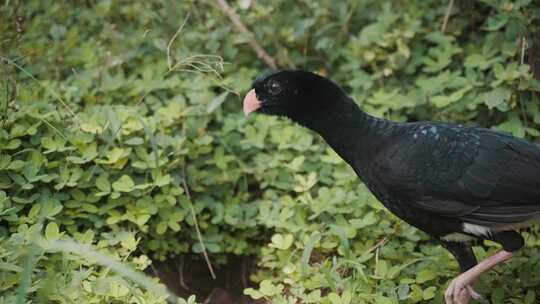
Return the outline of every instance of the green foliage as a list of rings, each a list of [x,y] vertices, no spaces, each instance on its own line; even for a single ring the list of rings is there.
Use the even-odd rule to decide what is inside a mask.
[[[10,300],[17,296],[15,289],[24,290],[34,298],[62,302],[58,297],[87,299],[91,302],[159,302],[160,298],[132,286],[103,267],[66,254],[43,252],[43,247],[34,247],[25,231],[34,230],[55,241],[69,236],[85,244],[93,244],[142,269],[148,264],[141,251],[161,260],[170,255],[203,251],[195,229],[193,211],[212,261],[225,262],[225,254],[256,254],[260,270],[251,277],[258,287],[245,290],[246,294],[278,303],[441,303],[445,283],[457,273],[457,265],[445,250],[429,241],[427,236],[394,217],[373,198],[350,169],[316,135],[285,120],[261,116],[243,117],[240,99],[255,76],[266,68],[247,44],[250,35],[235,32],[233,25],[212,1],[171,1],[151,2],[87,1],[83,4],[25,0],[24,9],[15,1],[7,1],[1,8],[7,17],[0,20],[2,68],[0,104],[0,248],[11,254],[0,254],[1,296]],[[532,1],[455,1],[445,32],[441,28],[448,3],[444,1],[275,1],[229,1],[255,36],[281,66],[293,65],[327,74],[343,86],[370,113],[400,121],[427,119],[480,124],[534,140],[540,135],[538,98],[540,6]],[[510,263],[484,276],[477,289],[492,303],[537,303],[540,278],[533,270],[539,268],[534,253],[540,243],[537,229],[525,233],[528,248]],[[474,247],[481,259],[497,250],[495,245]],[[224,58],[224,72],[219,76],[212,72],[222,66],[215,54]],[[189,13],[189,18],[175,40],[171,39]],[[41,218],[48,224],[38,229]]]
[[[73,303],[77,302],[88,303],[164,303],[167,296],[162,287],[155,287],[156,283],[149,281],[137,286],[130,282],[131,278],[141,276],[127,267],[143,270],[152,262],[144,255],[133,256],[137,243],[133,233],[124,232],[119,234],[106,233],[98,241],[92,230],[74,234],[74,238],[83,250],[75,251],[60,247],[66,242],[58,239],[65,239],[64,233],[59,232],[58,225],[54,222],[49,222],[45,228],[44,238],[40,236],[42,228],[40,223],[29,226],[25,224],[18,225],[18,230],[6,238],[0,239],[0,303],[27,303],[25,299],[30,298],[39,303]],[[119,261],[125,261],[129,258],[129,264],[119,267]],[[89,247],[90,243],[96,245],[96,249]],[[150,286],[154,289],[143,290]],[[111,273],[111,267],[115,272]]]

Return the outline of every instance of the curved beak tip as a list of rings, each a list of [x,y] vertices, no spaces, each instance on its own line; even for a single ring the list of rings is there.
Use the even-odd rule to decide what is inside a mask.
[[[257,98],[256,94],[255,89],[251,89],[247,94],[244,99],[243,104],[243,109],[244,113],[246,116],[255,111],[259,108],[261,107],[261,103]]]

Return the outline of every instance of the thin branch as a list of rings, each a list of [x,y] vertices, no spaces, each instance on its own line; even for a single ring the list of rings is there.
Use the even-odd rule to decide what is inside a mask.
[[[249,38],[248,42],[251,47],[259,58],[265,62],[271,69],[276,69],[277,65],[275,59],[268,54],[261,46],[256,39],[253,33],[249,31],[240,19],[239,15],[230,7],[226,0],[215,0],[221,9],[229,18],[238,32],[248,34],[250,38]]]
[[[450,0],[448,4],[446,12],[444,18],[441,28],[441,32],[445,32],[449,19],[453,7],[454,1],[455,0]]]
[[[3,81],[5,90],[5,99],[2,105],[3,107],[0,111],[0,126],[3,126],[4,120],[8,118],[8,109],[10,102],[15,98],[11,96],[16,96],[16,85],[12,84],[11,77],[10,69],[7,64],[2,64],[4,72],[4,77]],[[10,90],[10,86],[13,86],[15,92],[11,92]]]
[[[242,271],[241,278],[243,290],[244,289],[248,287],[247,278],[247,274],[246,267],[247,267],[246,263],[247,263],[245,259],[242,259],[241,261]]]
[[[198,239],[203,251],[203,255],[207,264],[209,270],[213,279],[215,280],[216,276],[210,261],[206,248],[198,223],[194,207],[193,206],[193,201],[186,181],[187,177],[186,170],[186,165],[184,165],[182,169],[182,183],[190,204],[190,208],[195,227]]]

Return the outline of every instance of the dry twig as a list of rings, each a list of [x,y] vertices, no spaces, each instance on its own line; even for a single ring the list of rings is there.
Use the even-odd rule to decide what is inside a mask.
[[[182,24],[179,27],[175,33],[171,38],[168,43],[167,48],[167,63],[169,71],[173,70],[173,62],[171,56],[171,49],[172,45],[179,34],[180,34],[188,20],[189,20],[190,14],[188,13]]]
[[[182,171],[183,176],[182,177],[182,182],[184,190],[187,196],[190,203],[190,208],[195,227],[198,239],[203,251],[203,255],[207,264],[209,270],[213,279],[215,280],[216,276],[210,261],[199,226],[193,205],[193,201],[186,181],[187,177],[186,170],[186,165],[184,165]]]
[[[230,7],[226,0],[215,0],[216,2],[222,10],[229,18],[238,32],[248,34],[251,38],[247,41],[251,47],[255,52],[257,56],[267,64],[270,68],[274,69],[278,68],[275,59],[268,54],[261,46],[257,41],[253,33],[249,31],[240,19],[239,15]]]
[[[449,19],[453,7],[454,1],[455,0],[450,0],[448,4],[446,12],[444,18],[443,23],[441,27],[441,32],[445,32]]]
[[[184,278],[183,271],[184,273],[184,256],[181,256],[180,259],[180,263],[178,263],[176,262],[178,270],[179,276],[179,282],[180,286],[186,290],[189,290],[189,288],[186,284]]]
[[[525,51],[528,46],[527,39],[523,36],[521,36],[521,47],[520,64],[523,65],[525,60]],[[527,118],[525,106],[522,98],[518,97],[519,100],[522,117],[525,127],[528,127],[528,120]]]
[[[389,238],[385,237],[379,241],[374,245],[367,250],[366,253],[369,253],[376,249],[377,249],[385,244],[388,240],[388,239]]]
[[[528,45],[526,38],[523,35],[521,38],[521,49],[520,64],[522,65],[524,64],[525,54],[525,50],[527,49]]]

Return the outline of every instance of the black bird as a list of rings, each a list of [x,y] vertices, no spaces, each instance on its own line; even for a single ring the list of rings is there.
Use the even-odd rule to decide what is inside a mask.
[[[540,150],[536,145],[509,135],[482,128],[437,122],[427,122],[399,123],[373,117],[362,111],[354,101],[337,85],[328,79],[310,72],[295,70],[282,70],[258,76],[243,103],[245,115],[256,112],[272,115],[284,116],[320,134],[331,147],[347,162],[375,196],[393,213],[408,223],[422,230],[436,239],[455,256],[463,273],[451,281],[445,293],[446,303],[466,303],[471,299],[481,297],[472,289],[479,275],[495,265],[512,257],[513,253],[524,245],[524,240],[517,230],[540,218]],[[501,244],[503,249],[492,256],[478,263],[469,241],[474,238],[487,239]]]

